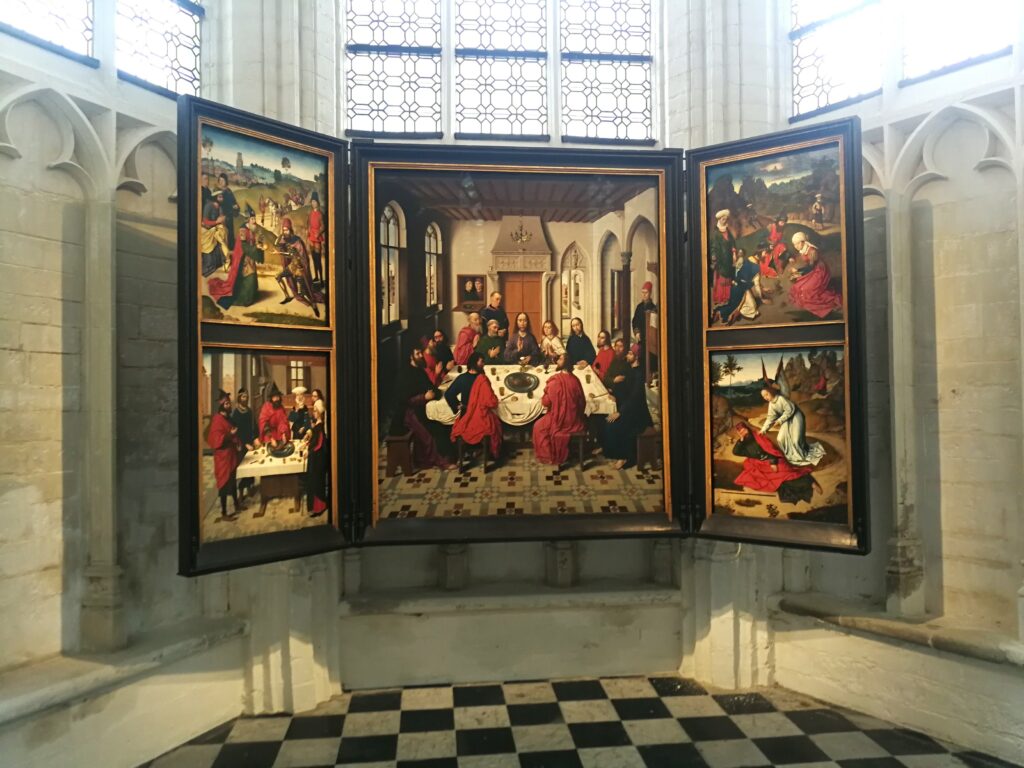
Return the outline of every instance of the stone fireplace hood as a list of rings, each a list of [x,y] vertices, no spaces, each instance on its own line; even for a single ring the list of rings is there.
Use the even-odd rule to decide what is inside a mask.
[[[507,215],[502,218],[500,229],[492,249],[494,266],[497,271],[550,271],[552,267],[552,251],[539,216],[529,216]]]

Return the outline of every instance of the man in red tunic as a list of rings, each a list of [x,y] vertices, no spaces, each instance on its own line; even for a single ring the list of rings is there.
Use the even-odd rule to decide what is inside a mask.
[[[312,265],[312,280],[323,284],[324,278],[322,267],[322,258],[325,239],[325,229],[323,215],[320,209],[319,199],[314,192],[310,205],[312,209],[307,218],[306,227],[307,237]]]
[[[548,411],[535,422],[533,429],[533,441],[537,462],[559,466],[567,461],[571,436],[586,430],[585,413],[586,399],[582,385],[575,375],[567,361],[567,357],[564,353],[558,357],[557,371],[547,382],[542,399],[542,404]]]
[[[457,365],[466,365],[482,334],[481,317],[479,313],[473,312],[468,315],[466,326],[459,331],[454,352],[454,359]]]
[[[779,448],[766,436],[753,429],[744,421],[735,426],[737,441],[733,448],[733,455],[744,458],[742,470],[733,482],[736,486],[765,493],[776,493],[780,501],[788,503],[810,502],[814,491],[822,492],[821,486],[811,473],[814,469],[813,465],[795,466],[789,463]]]
[[[212,416],[206,442],[213,450],[213,459],[215,480],[217,485],[222,517],[233,519],[241,512],[237,494],[236,473],[242,451],[242,444],[237,435],[237,429],[230,420],[232,409],[230,395],[221,389],[218,401],[218,411]],[[229,516],[227,512],[227,499],[230,495],[233,502],[234,515]]]
[[[263,405],[260,412],[258,422],[258,429],[259,439],[264,443],[276,448],[291,440],[291,431],[287,411],[283,406],[281,393],[276,384],[272,382],[267,401]]]
[[[480,375],[483,369],[483,356],[479,353],[473,353],[468,362],[468,371],[458,377],[449,390],[453,395],[450,399],[446,392],[446,399],[450,407],[458,406],[459,414],[451,430],[451,439],[453,443],[460,436],[467,445],[479,445],[484,438],[488,436],[490,452],[494,458],[499,457],[503,434],[502,423],[495,412],[498,405],[498,400],[486,375]],[[463,397],[460,403],[458,392]],[[464,392],[468,387],[468,397]]]

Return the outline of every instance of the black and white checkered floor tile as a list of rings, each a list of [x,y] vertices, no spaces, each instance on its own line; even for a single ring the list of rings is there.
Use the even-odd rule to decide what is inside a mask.
[[[1012,765],[987,755],[968,751],[863,715],[827,706],[780,688],[744,693],[715,693],[688,679],[660,676],[425,687],[351,693],[334,699],[313,711],[292,716],[241,718],[228,722],[149,763],[147,768],[296,768],[359,764],[365,768],[552,768],[571,766],[590,768],[662,768],[768,766],[840,766],[847,768],[1003,767]]]

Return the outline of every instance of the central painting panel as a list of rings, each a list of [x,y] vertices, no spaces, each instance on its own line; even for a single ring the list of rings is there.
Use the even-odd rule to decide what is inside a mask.
[[[659,321],[659,288],[665,285],[665,176],[655,171],[536,167],[497,168],[380,162],[370,164],[371,291],[374,379],[373,438],[377,459],[375,518],[473,518],[496,516],[666,514],[665,477],[665,329]]]

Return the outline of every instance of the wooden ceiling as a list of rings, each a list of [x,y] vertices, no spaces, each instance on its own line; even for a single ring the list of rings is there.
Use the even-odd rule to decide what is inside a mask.
[[[584,175],[561,176],[529,173],[485,173],[402,171],[378,171],[377,186],[380,198],[394,197],[396,188],[401,190],[401,199],[408,200],[410,195],[420,202],[420,211],[430,209],[453,220],[499,220],[506,215],[536,215],[547,221],[570,222],[593,222],[610,212],[622,210],[626,202],[641,192],[654,186],[654,180],[646,178]]]

